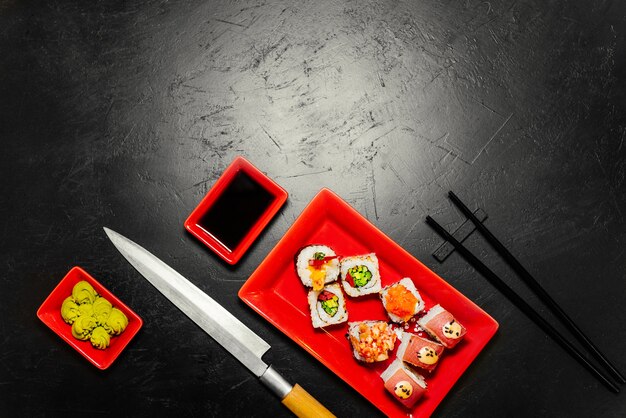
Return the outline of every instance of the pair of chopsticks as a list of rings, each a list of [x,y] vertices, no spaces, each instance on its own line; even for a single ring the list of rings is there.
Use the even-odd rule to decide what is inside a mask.
[[[426,221],[436,232],[453,245],[458,252],[495,287],[566,351],[602,383],[615,393],[619,393],[620,389],[614,382],[592,364],[587,358],[536,311],[470,251],[431,217],[427,216]],[[473,222],[478,230],[505,260],[526,284],[566,327],[606,370],[620,383],[626,383],[626,379],[608,360],[534,278],[458,197],[450,190],[449,197],[465,216]]]

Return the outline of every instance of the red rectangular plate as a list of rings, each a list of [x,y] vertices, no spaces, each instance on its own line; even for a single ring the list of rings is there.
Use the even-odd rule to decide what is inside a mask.
[[[71,269],[46,299],[38,310],[37,315],[47,326],[95,366],[102,370],[107,369],[117,358],[142,326],[143,322],[139,316],[83,269],[77,266]],[[61,307],[63,302],[67,297],[72,295],[72,290],[75,284],[82,280],[87,281],[96,291],[100,295],[105,298],[124,313],[129,321],[125,330],[118,336],[111,337],[110,346],[103,350],[95,349],[89,341],[81,341],[72,336],[71,330],[72,326],[64,322],[61,316]]]
[[[499,323],[384,234],[344,201],[328,189],[323,189],[310,203],[276,246],[238,292],[241,299],[350,385],[388,416],[399,417],[411,416],[416,417],[429,416],[495,333]],[[367,366],[354,359],[350,344],[346,338],[347,323],[321,330],[312,328],[307,299],[307,291],[297,276],[294,265],[294,258],[300,248],[311,244],[325,244],[333,248],[338,255],[345,256],[375,252],[379,260],[383,287],[406,276],[412,278],[425,302],[427,309],[438,303],[454,315],[467,329],[467,334],[461,343],[444,353],[438,366],[431,374],[423,373],[428,383],[428,391],[412,410],[408,410],[394,400],[385,390],[380,375],[395,357],[395,352],[387,361]],[[368,320],[388,320],[378,295],[354,298],[346,296],[349,321]]]

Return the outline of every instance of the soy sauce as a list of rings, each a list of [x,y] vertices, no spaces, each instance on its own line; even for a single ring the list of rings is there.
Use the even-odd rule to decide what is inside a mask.
[[[233,251],[259,219],[274,200],[274,196],[244,172],[240,170],[233,178],[210,208],[198,221],[198,225],[223,244],[228,250]]]

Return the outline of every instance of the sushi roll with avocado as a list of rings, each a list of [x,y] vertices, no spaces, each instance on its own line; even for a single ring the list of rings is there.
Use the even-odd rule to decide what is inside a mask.
[[[309,290],[308,297],[312,323],[314,328],[320,328],[341,323],[346,322],[348,318],[348,314],[346,309],[346,305],[343,293],[338,283],[333,283],[325,286],[321,291]]]
[[[346,257],[341,260],[341,277],[344,290],[349,296],[356,297],[374,293],[378,293],[381,289],[381,280],[379,270],[379,262],[374,252],[369,254]]]
[[[423,317],[418,320],[418,325],[428,333],[432,337],[446,348],[452,348],[460,342],[466,333],[465,327],[455,319],[451,313],[447,311],[439,305],[435,305]]]
[[[422,397],[426,391],[427,385],[424,378],[398,359],[395,359],[381,375],[385,388],[392,396],[395,400],[399,402],[407,408],[412,408]]]
[[[335,252],[329,247],[325,245],[310,245],[301,249],[296,256],[295,263],[297,274],[304,285],[311,288],[315,291],[321,291],[325,284],[338,280],[340,266],[338,258]]]
[[[410,278],[404,278],[399,281],[383,288],[380,293],[383,305],[388,315],[393,322],[400,323],[406,322],[418,313],[424,309],[424,301]]]

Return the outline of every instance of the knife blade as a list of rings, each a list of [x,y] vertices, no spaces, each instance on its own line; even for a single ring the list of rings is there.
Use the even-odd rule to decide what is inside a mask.
[[[268,351],[271,346],[218,303],[188,280],[147,250],[120,234],[104,226],[104,231],[117,249],[135,269],[171,302],[245,366],[280,399],[283,404],[298,417],[333,417],[335,416],[299,385],[291,385],[271,366],[266,364],[262,359],[263,354]]]

